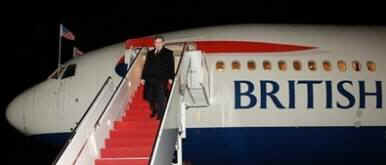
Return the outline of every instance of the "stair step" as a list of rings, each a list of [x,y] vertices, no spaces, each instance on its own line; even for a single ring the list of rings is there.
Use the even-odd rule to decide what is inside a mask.
[[[116,123],[114,127],[114,130],[121,130],[134,128],[137,129],[146,129],[157,128],[159,124],[157,122],[153,122],[154,118],[150,120],[151,119],[146,119],[141,121],[125,120],[125,118],[123,118],[121,122],[131,122],[128,124],[122,124]]]
[[[106,148],[115,147],[131,147],[135,148],[140,147],[152,146],[154,142],[154,137],[138,137],[140,138],[134,137],[129,137],[125,138],[119,137],[116,137],[105,140],[105,142]]]
[[[113,132],[116,133],[120,133],[118,132],[125,133],[134,133],[134,135],[138,135],[142,133],[152,132],[156,132],[158,129],[158,127],[150,125],[135,125],[137,126],[133,125],[135,126],[130,126],[122,128],[116,129],[111,130],[112,134]]]
[[[144,101],[138,101],[134,104],[130,104],[128,107],[131,109],[140,108],[150,108],[150,104],[149,106],[148,103]]]
[[[142,105],[130,105],[132,106],[128,106],[128,111],[137,111],[150,110],[150,106]]]
[[[137,112],[151,112],[150,109],[151,111],[150,107],[146,106],[132,106],[134,107],[129,107],[127,111],[126,112],[134,111]]]
[[[148,165],[149,161],[149,157],[151,154],[160,123],[160,121],[155,118],[150,118],[151,111],[149,105],[146,100],[143,99],[143,86],[140,86],[137,90],[134,97],[129,105],[126,109],[124,116],[122,116],[120,121],[115,121],[114,124],[113,130],[110,130],[110,138],[105,139],[105,148],[101,149],[101,158],[95,160],[95,165]]]
[[[147,159],[129,159],[120,158],[116,159],[99,159],[95,160],[95,165],[147,165],[149,160]]]
[[[129,110],[125,111],[125,115],[127,116],[131,116],[135,115],[138,116],[142,115],[144,117],[148,114],[152,113],[151,112],[151,110],[149,109],[140,109],[142,110],[138,109],[134,109],[136,110]]]
[[[128,109],[138,109],[136,108],[141,109],[146,109],[150,108],[150,105],[145,101],[144,100],[142,101],[136,100],[138,101],[134,100],[133,99],[133,103],[131,103],[128,107]]]
[[[146,131],[142,131],[124,130],[118,130],[120,131],[115,130],[110,132],[110,138],[114,138],[119,137],[129,138],[130,137],[134,139],[135,138],[140,138],[149,137],[154,138],[156,136],[157,132],[157,128],[152,129],[154,130]]]
[[[127,128],[139,127],[144,126],[151,126],[158,127],[159,123],[159,120],[150,120],[146,121],[118,121],[114,122],[114,129],[117,130]]]
[[[142,120],[140,119],[146,119],[150,118],[150,114],[152,113],[148,112],[139,112],[137,113],[128,113],[123,116],[122,117],[122,118],[126,118],[130,119],[130,118]]]
[[[142,94],[136,94],[134,98],[132,98],[132,103],[137,103],[139,102],[135,102],[133,101],[138,101],[142,103],[145,102],[147,103],[147,100],[145,100]]]
[[[149,143],[153,143],[154,139],[153,137],[144,137],[138,138],[132,137],[126,138],[128,137],[118,137],[114,138],[106,139],[107,142],[109,140],[120,141],[124,143],[140,143],[142,144],[147,143],[151,142]],[[135,140],[135,141],[133,140],[134,138]]]
[[[137,95],[139,94],[135,95],[134,99],[133,97],[132,99],[132,103],[147,103],[147,100],[145,100],[143,95]],[[139,102],[134,102],[137,101]]]
[[[115,132],[125,132],[136,133],[136,135],[138,135],[144,132],[153,132],[157,131],[158,127],[155,125],[151,126],[153,125],[147,125],[144,124],[140,125],[134,125],[125,127],[121,127],[115,128],[112,130],[110,131]]]
[[[148,146],[135,148],[123,147],[105,148],[101,150],[101,158],[110,158],[129,157],[148,157],[151,155],[152,147],[154,146],[150,145]]]
[[[150,116],[150,112],[149,114],[140,115],[139,117],[139,115],[123,116],[122,118],[122,122],[131,122],[129,121],[136,122],[152,122],[152,120],[156,120],[156,118],[155,117],[151,118]],[[141,116],[146,116],[144,117]]]
[[[135,97],[132,98],[132,103],[134,100],[144,102],[146,101],[144,98],[143,94],[139,93],[136,93]]]
[[[134,114],[139,113],[137,114],[146,113],[150,113],[151,111],[151,109],[149,108],[136,108],[134,109],[133,108],[126,110],[125,113],[130,113]]]
[[[120,136],[124,136],[125,138],[129,136],[148,136],[156,134],[158,130],[158,127],[148,126],[130,126],[132,127],[122,128],[118,129],[110,130],[110,137]]]

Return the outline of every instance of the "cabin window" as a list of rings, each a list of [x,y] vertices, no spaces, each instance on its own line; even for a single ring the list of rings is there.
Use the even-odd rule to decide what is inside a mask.
[[[263,61],[263,69],[266,70],[271,70],[271,63],[268,61]]]
[[[300,61],[294,61],[293,64],[293,66],[296,71],[300,71],[302,67],[302,66]]]
[[[316,70],[316,63],[314,61],[310,61],[309,60],[308,65],[309,70],[314,71]]]
[[[343,60],[339,60],[337,63],[338,67],[340,72],[345,72],[346,70],[346,64]]]
[[[63,79],[74,76],[75,74],[76,68],[76,64],[71,64],[67,66],[63,74],[62,79]]]
[[[287,69],[287,63],[286,65],[285,61],[280,61],[278,62],[279,70],[282,71],[286,71]]]
[[[324,70],[328,72],[331,71],[331,65],[329,61],[323,61],[323,66]]]
[[[232,64],[232,70],[240,70],[241,65],[239,61],[233,61]]]
[[[256,65],[254,61],[248,61],[247,64],[248,70],[252,71],[256,69]]]
[[[352,64],[353,69],[355,72],[359,72],[361,68],[360,63],[357,61],[353,61]]]
[[[376,64],[372,61],[368,61],[367,63],[367,67],[369,71],[374,72],[376,71]]]
[[[216,70],[221,72],[225,70],[225,65],[223,61],[218,61],[216,64]]]

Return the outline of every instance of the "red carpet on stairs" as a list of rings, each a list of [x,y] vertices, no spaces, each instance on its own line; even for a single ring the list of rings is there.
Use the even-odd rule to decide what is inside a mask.
[[[101,150],[101,158],[95,160],[95,165],[147,165],[152,151],[154,142],[157,135],[159,124],[159,120],[156,120],[156,118],[150,118],[151,111],[149,106],[143,98],[143,86],[140,86],[136,92],[132,102],[127,109],[125,115],[123,116],[121,121],[116,121],[114,124],[114,128],[110,132],[110,137],[104,141],[106,147]]]

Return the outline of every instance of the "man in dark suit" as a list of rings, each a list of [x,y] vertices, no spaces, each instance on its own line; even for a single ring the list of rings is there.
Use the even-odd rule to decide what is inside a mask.
[[[168,83],[171,84],[174,77],[174,57],[172,51],[164,47],[164,38],[160,36],[156,36],[154,42],[155,49],[148,52],[144,66],[141,83],[144,84],[144,99],[148,101],[150,105],[152,112],[151,117],[154,117],[156,114],[158,120],[162,118],[167,99],[166,100],[166,96],[168,91]]]

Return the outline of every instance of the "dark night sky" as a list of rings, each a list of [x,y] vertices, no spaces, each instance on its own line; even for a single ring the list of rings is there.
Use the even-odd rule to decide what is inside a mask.
[[[4,86],[5,91],[1,106],[1,128],[3,132],[2,151],[6,153],[6,164],[20,164],[26,161],[35,164],[50,164],[56,155],[57,148],[34,141],[23,136],[8,125],[4,118],[4,110],[9,101],[22,91],[45,79],[54,69],[57,64],[58,35],[59,24],[62,23],[76,35],[77,39],[73,44],[85,52],[131,38],[194,27],[228,24],[251,23],[293,24],[332,24],[341,26],[352,25],[385,25],[384,6],[379,3],[357,2],[352,1],[339,3],[324,1],[317,1],[297,2],[273,0],[257,1],[253,4],[247,4],[236,1],[222,2],[193,1],[180,1],[166,3],[145,1],[113,4],[100,3],[84,4],[64,2],[59,6],[58,2],[52,4],[31,2],[27,4],[10,4],[8,9],[12,9],[2,15],[8,16],[3,24],[3,29],[5,26],[6,46],[2,54],[2,68]]]

